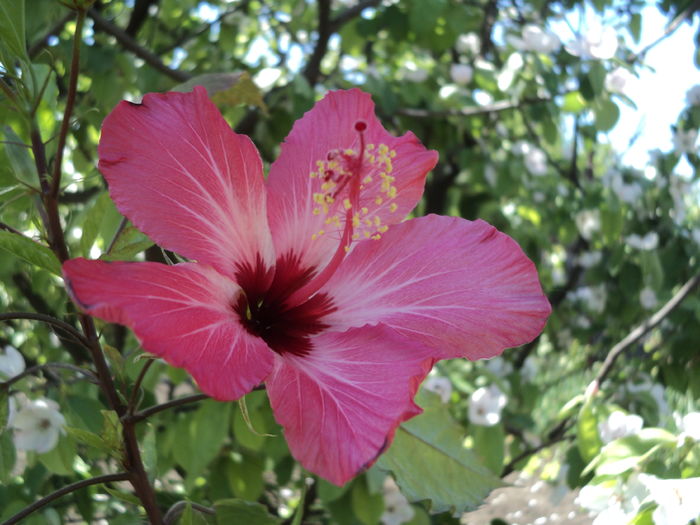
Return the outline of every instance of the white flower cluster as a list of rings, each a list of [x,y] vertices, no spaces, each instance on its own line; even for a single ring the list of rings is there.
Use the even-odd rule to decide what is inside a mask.
[[[598,430],[601,441],[605,444],[624,437],[637,434],[643,428],[643,420],[640,416],[633,414],[627,414],[621,411],[617,410],[611,413],[604,421],[598,424]]]
[[[612,93],[627,94],[627,91],[632,83],[637,79],[627,68],[622,67],[618,67],[606,74],[605,81],[605,86],[608,91]]]
[[[629,204],[633,204],[639,200],[643,194],[643,189],[637,182],[626,183],[619,173],[610,174],[605,180],[609,182],[609,186],[618,197],[620,200]]]
[[[529,24],[524,26],[521,33],[521,37],[510,36],[508,40],[515,48],[521,51],[528,51],[546,54],[554,53],[559,49],[561,44],[559,38],[553,33],[546,31],[542,28],[533,24]]]
[[[537,176],[541,176],[546,174],[548,170],[547,163],[547,157],[543,150],[524,141],[517,141],[513,147],[513,152],[523,156],[523,161],[527,170],[533,175]]]
[[[643,236],[636,234],[632,234],[625,238],[626,243],[631,247],[639,250],[646,251],[650,251],[656,249],[658,245],[659,240],[658,233],[651,231],[653,232],[649,232]]]
[[[583,210],[577,213],[575,217],[575,222],[581,236],[587,240],[591,240],[595,234],[600,230],[601,225],[600,212],[597,210]]]
[[[594,59],[607,60],[613,58],[618,48],[618,39],[616,30],[611,26],[604,27],[598,23],[596,23],[587,28],[586,32],[575,40],[567,44],[566,51],[575,56],[586,59]]]
[[[473,68],[466,64],[452,64],[450,70],[450,75],[453,82],[459,85],[467,85],[472,80],[473,76]]]
[[[415,516],[415,511],[391,477],[386,477],[383,487],[383,493],[385,509],[380,519],[381,523],[385,525],[400,525],[409,521]]]
[[[427,390],[431,391],[439,395],[443,403],[449,402],[452,392],[452,386],[451,381],[447,377],[435,375],[429,375],[423,383],[423,387]]]
[[[699,84],[692,87],[687,91],[686,96],[687,103],[692,106],[700,106],[700,84]]]
[[[674,150],[678,155],[687,154],[695,154],[697,147],[698,131],[693,129],[688,130],[676,129],[673,135]]]
[[[52,400],[41,398],[24,402],[17,411],[15,398],[9,398],[9,413],[6,425],[14,430],[14,444],[18,449],[43,453],[50,451],[57,445],[60,433],[64,433],[65,417],[60,413],[58,404]],[[6,346],[4,350],[0,355],[0,381],[6,381],[24,372],[26,365],[23,357],[19,351],[11,346]]]
[[[700,500],[697,496],[700,492],[700,477],[680,479],[661,479],[652,475],[641,473],[631,476],[625,481],[619,479],[586,486],[582,488],[576,500],[577,504],[595,514],[593,525],[621,524],[630,522],[638,513],[642,505],[653,503],[657,505],[652,515],[654,525],[686,525],[700,515]]]
[[[495,384],[488,387],[482,387],[473,392],[470,398],[469,409],[469,419],[472,424],[487,426],[493,426],[499,423],[501,419],[501,413],[507,402],[507,397]]]
[[[605,308],[607,297],[607,293],[604,285],[600,285],[596,286],[584,286],[572,291],[567,294],[567,299],[571,301],[585,303],[590,310],[597,313],[602,313]]]

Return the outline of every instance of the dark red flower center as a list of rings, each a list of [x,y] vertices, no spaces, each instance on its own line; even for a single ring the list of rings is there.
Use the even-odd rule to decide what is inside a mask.
[[[316,272],[314,268],[302,268],[299,257],[292,254],[287,254],[277,259],[274,269],[268,269],[259,257],[253,265],[240,264],[235,278],[243,290],[236,303],[232,305],[248,332],[262,338],[272,350],[280,354],[288,352],[300,356],[307,355],[311,349],[310,337],[329,327],[323,320],[325,316],[336,310],[330,297],[324,293],[317,293],[301,303],[296,304],[289,301],[292,294],[310,281]]]

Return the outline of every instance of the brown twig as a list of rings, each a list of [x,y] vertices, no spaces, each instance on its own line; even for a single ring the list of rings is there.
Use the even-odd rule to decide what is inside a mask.
[[[135,422],[141,421],[155,414],[168,409],[184,405],[201,401],[209,398],[209,396],[200,393],[174,399],[170,401],[161,404],[155,405],[135,413],[128,419],[130,419]]]
[[[41,365],[36,365],[26,369],[21,373],[11,378],[4,382],[0,382],[3,387],[8,387],[26,377],[35,374],[36,372],[54,369],[63,369],[72,371],[83,375],[87,377],[89,381],[95,384],[99,384],[98,379],[92,371],[85,369],[66,363],[48,363]]]
[[[330,22],[330,0],[318,0],[318,25],[317,30],[318,36],[312,54],[304,68],[303,75],[311,86],[316,84],[320,75],[320,67],[327,50],[328,42],[332,33]]]
[[[636,327],[630,332],[610,350],[597,375],[592,384],[593,388],[599,387],[610,372],[615,362],[623,352],[633,345],[654,328],[684,301],[689,294],[697,287],[700,282],[700,274],[697,274],[686,282],[670,300],[648,319],[644,322]]]
[[[155,69],[160,72],[179,82],[184,82],[190,79],[191,75],[185,72],[173,69],[164,64],[158,56],[140,45],[137,41],[120,28],[100,15],[95,9],[90,9],[87,14],[93,21],[97,28],[115,37],[118,42],[126,49],[143,60]]]
[[[21,319],[40,321],[53,326],[64,331],[70,335],[82,345],[89,349],[89,343],[85,336],[68,323],[49,315],[30,312],[9,312],[7,313],[0,313],[0,322]]]

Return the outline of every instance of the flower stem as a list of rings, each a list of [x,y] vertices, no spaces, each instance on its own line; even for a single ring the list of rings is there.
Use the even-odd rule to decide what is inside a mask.
[[[43,497],[6,520],[2,525],[13,525],[20,522],[24,518],[55,500],[63,496],[80,489],[92,485],[118,481],[123,481],[129,479],[129,474],[125,472],[104,475],[82,480],[63,487],[48,495]]]

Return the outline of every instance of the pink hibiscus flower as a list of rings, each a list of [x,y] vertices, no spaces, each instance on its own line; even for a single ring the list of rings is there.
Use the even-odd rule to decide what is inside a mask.
[[[295,123],[265,181],[259,154],[248,137],[234,133],[200,86],[193,93],[146,94],[141,105],[122,102],[104,121],[99,149],[100,167],[118,209],[159,245],[194,261],[170,266],[146,262],[107,262],[76,259],[64,263],[65,280],[74,300],[86,313],[131,327],[146,350],[189,372],[205,393],[219,400],[236,400],[264,381],[276,419],[283,427],[291,451],[304,467],[336,484],[342,484],[372,463],[390,442],[399,423],[421,412],[412,397],[435,360],[455,357],[486,358],[533,339],[541,331],[550,312],[533,264],[513,240],[484,222],[434,215],[403,221],[422,195],[425,177],[437,162],[437,152],[426,150],[412,133],[393,138],[378,122],[370,96],[357,90],[331,92]]]

